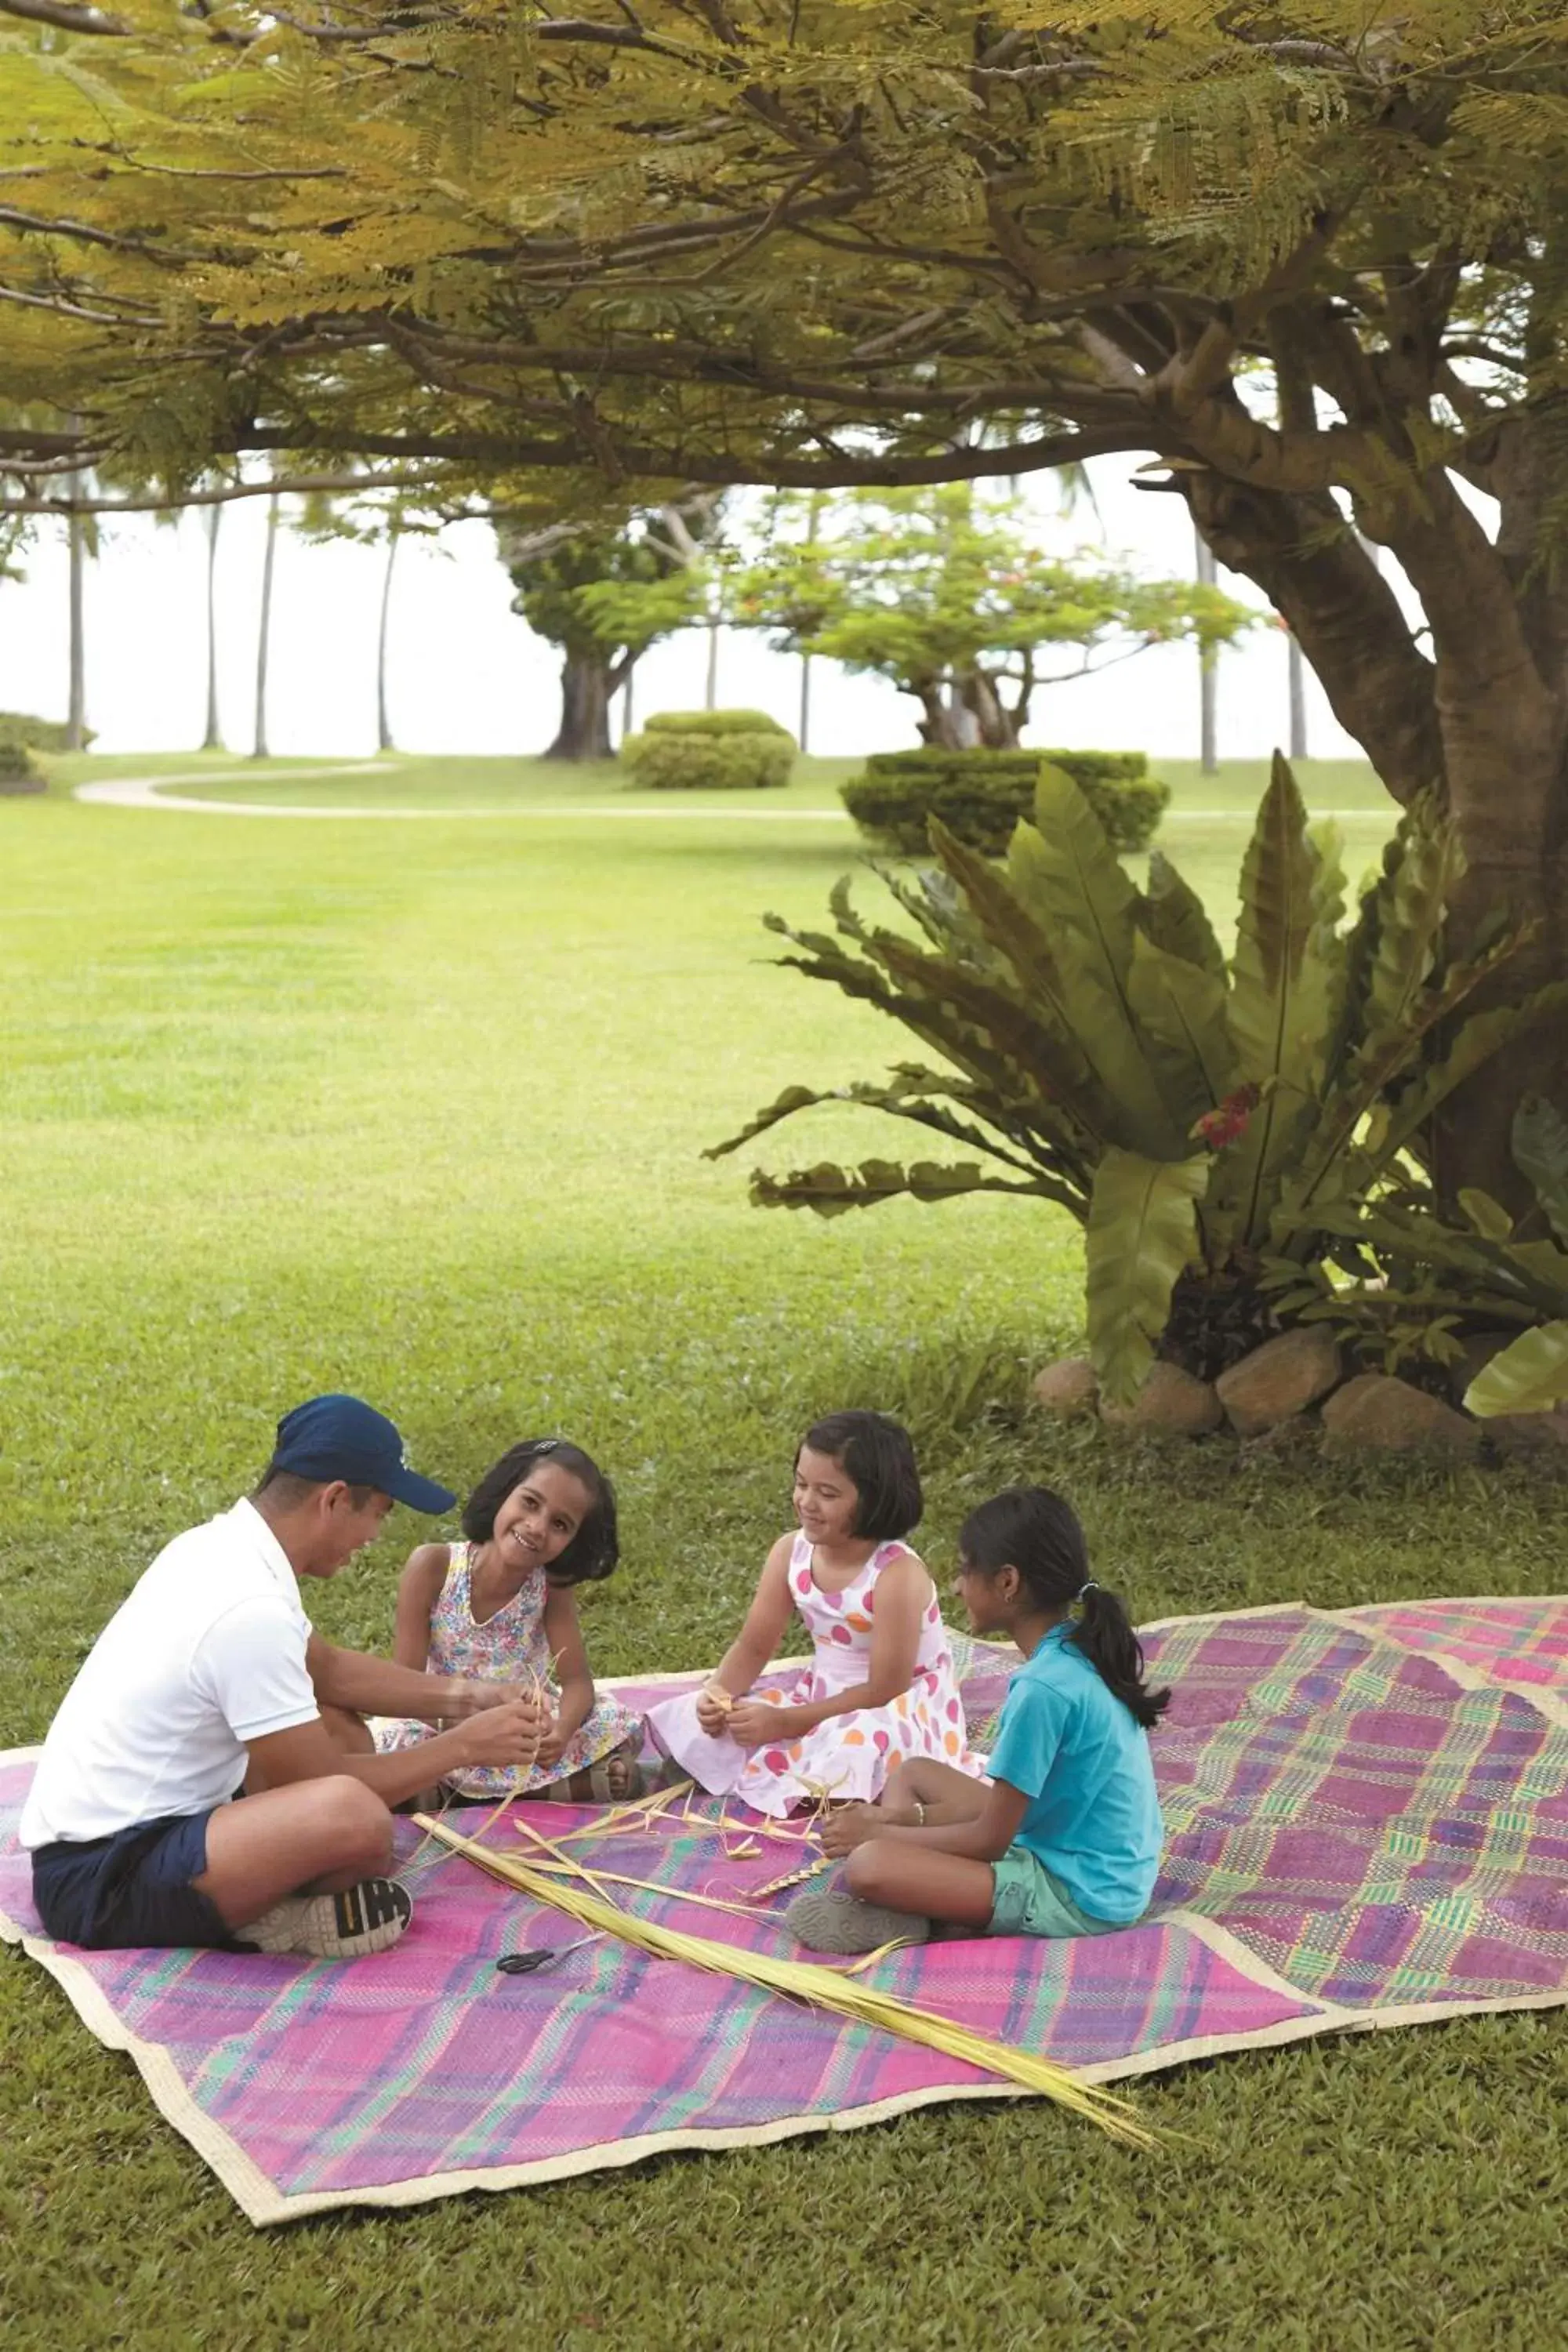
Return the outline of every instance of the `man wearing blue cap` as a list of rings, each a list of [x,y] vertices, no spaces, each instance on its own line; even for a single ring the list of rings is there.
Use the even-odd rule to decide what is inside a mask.
[[[542,1728],[536,1699],[511,1686],[429,1676],[326,1643],[313,1633],[300,1599],[299,1577],[331,1578],[375,1535],[395,1501],[431,1515],[453,1508],[455,1496],[409,1469],[394,1423],[356,1398],[329,1394],[300,1406],[279,1422],[272,1461],[252,1496],[164,1548],[100,1636],[50,1726],[19,1830],[32,1853],[35,1902],[50,1936],[86,1947],[211,1946],[345,1958],[384,1949],[406,1929],[413,1910],[407,1891],[392,1877],[392,1808],[455,1768],[531,1763]],[[377,1756],[358,1723],[363,1713],[416,1716],[447,1727],[416,1748]]]

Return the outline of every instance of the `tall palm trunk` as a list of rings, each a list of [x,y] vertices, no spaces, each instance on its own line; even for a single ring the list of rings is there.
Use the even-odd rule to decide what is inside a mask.
[[[269,757],[267,730],[267,699],[269,637],[276,545],[279,522],[279,497],[273,492],[268,501],[257,657],[254,747],[252,756],[258,760]]]
[[[1217,773],[1217,646],[1200,646],[1199,658],[1200,697],[1200,765],[1202,773],[1207,777]],[[1201,585],[1217,585],[1217,565],[1215,556],[1200,532],[1194,530],[1197,580]]]
[[[717,707],[720,617],[716,610],[711,610],[707,622],[708,643],[705,689],[705,709],[711,710]]]
[[[394,573],[400,535],[395,523],[389,528],[386,562],[384,568],[379,622],[377,658],[377,714],[378,751],[385,752],[395,750],[389,717],[387,689],[387,656],[390,609]]]
[[[1292,635],[1288,640],[1289,705],[1289,755],[1292,761],[1304,760],[1309,756],[1303,656],[1298,641]]]
[[[201,749],[205,751],[223,750],[219,715],[217,673],[216,572],[218,537],[223,507],[215,500],[205,510],[205,523],[207,544],[206,572],[206,706],[205,731]]]
[[[73,502],[68,520],[68,688],[66,746],[70,751],[85,749],[86,734],[84,593],[87,553],[87,520],[73,503],[83,495],[84,477],[75,472],[69,478],[70,497]]]
[[[812,656],[808,652],[801,656],[800,693],[799,697],[798,736],[799,749],[803,755],[808,753],[811,699],[811,679]]]

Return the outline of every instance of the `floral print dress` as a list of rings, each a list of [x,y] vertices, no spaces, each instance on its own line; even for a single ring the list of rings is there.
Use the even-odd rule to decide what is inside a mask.
[[[560,1693],[550,1681],[551,1656],[543,1622],[549,1586],[545,1569],[537,1568],[510,1601],[480,1623],[472,1615],[470,1588],[474,1547],[462,1543],[450,1546],[447,1572],[432,1614],[427,1671],[436,1675],[490,1681],[509,1681],[538,1675],[552,1708],[559,1706]],[[559,1760],[548,1767],[471,1766],[447,1776],[447,1784],[464,1794],[483,1798],[531,1793],[601,1760],[630,1738],[641,1744],[642,1717],[609,1695],[599,1694],[590,1715],[567,1743]],[[433,1736],[434,1726],[414,1718],[378,1718],[370,1725],[380,1753],[408,1748]]]
[[[933,1594],[922,1619],[914,1675],[909,1688],[883,1706],[861,1708],[829,1717],[804,1737],[745,1749],[725,1736],[709,1737],[697,1722],[695,1693],[667,1701],[649,1711],[648,1726],[656,1744],[710,1792],[729,1795],[774,1819],[828,1795],[834,1801],[871,1801],[881,1793],[890,1769],[912,1756],[932,1758],[980,1777],[984,1760],[969,1749],[950,1638]],[[836,1593],[818,1588],[812,1570],[812,1546],[802,1532],[795,1539],[787,1574],[791,1598],[816,1644],[811,1662],[767,1671],[747,1697],[781,1707],[820,1701],[868,1679],[878,1581],[889,1563],[907,1554],[910,1548],[896,1540],[879,1546],[853,1582]]]

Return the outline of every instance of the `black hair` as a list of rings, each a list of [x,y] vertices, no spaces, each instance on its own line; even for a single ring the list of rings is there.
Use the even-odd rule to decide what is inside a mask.
[[[298,1508],[321,1487],[338,1481],[310,1478],[284,1469],[273,1463],[268,1465],[252,1493],[252,1500],[270,1492],[276,1503],[285,1509]],[[353,1508],[362,1511],[367,1508],[376,1493],[384,1491],[368,1484],[344,1482],[347,1487]]]
[[[963,1563],[984,1575],[994,1576],[1005,1566],[1015,1566],[1037,1606],[1059,1612],[1081,1601],[1082,1617],[1068,1636],[1092,1664],[1114,1696],[1124,1703],[1142,1727],[1152,1728],[1169,1703],[1170,1690],[1151,1691],[1144,1685],[1144,1655],[1121,1599],[1092,1580],[1084,1532],[1072,1508],[1056,1492],[1037,1486],[1006,1489],[973,1510],[962,1525],[959,1540]]]
[[[619,1558],[616,1503],[612,1483],[587,1454],[563,1439],[532,1439],[516,1444],[484,1475],[467,1499],[460,1517],[463,1532],[471,1543],[481,1544],[490,1540],[498,1508],[540,1460],[551,1460],[581,1482],[590,1494],[590,1506],[577,1531],[546,1571],[552,1584],[567,1587],[608,1578]]]
[[[815,1423],[802,1439],[795,1456],[807,1448],[836,1459],[855,1488],[858,1499],[853,1533],[858,1538],[879,1541],[901,1538],[919,1524],[923,1509],[923,1497],[912,1443],[907,1431],[890,1417],[867,1411],[851,1410],[832,1414]]]

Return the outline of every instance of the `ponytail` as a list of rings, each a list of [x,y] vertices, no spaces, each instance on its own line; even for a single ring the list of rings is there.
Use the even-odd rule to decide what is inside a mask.
[[[1144,1685],[1145,1657],[1121,1599],[1091,1580],[1080,1591],[1081,1619],[1068,1635],[1091,1663],[1114,1696],[1126,1705],[1142,1728],[1152,1728],[1168,1706],[1171,1694],[1168,1688],[1152,1692]]]
[[[1045,1487],[1015,1487],[1004,1491],[969,1515],[960,1532],[963,1559],[982,1573],[994,1575],[1005,1565],[1015,1566],[1037,1606],[1059,1612],[1078,1604],[1082,1614],[1068,1635],[1142,1727],[1152,1729],[1169,1703],[1170,1690],[1149,1691],[1144,1683],[1144,1655],[1120,1597],[1103,1588],[1089,1573],[1087,1546],[1080,1524],[1065,1499]]]

